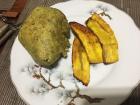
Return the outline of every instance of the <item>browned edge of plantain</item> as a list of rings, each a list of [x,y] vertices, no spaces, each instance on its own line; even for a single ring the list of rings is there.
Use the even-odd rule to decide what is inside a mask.
[[[97,64],[97,63],[101,63],[103,62],[102,53],[102,48],[100,43],[98,39],[90,29],[85,26],[80,24],[76,22],[71,22],[69,23],[72,30],[77,38],[78,38],[85,49],[88,56],[88,58],[91,64],[92,63]]]

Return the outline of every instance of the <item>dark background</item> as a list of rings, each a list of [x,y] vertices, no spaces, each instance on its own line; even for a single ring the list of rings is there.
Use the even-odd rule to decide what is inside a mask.
[[[17,34],[18,33],[14,33],[7,41],[8,42],[4,43],[2,47],[0,47],[0,105],[25,105],[25,104],[18,95],[15,88],[14,87],[11,81],[10,76],[9,70],[10,60],[10,53],[12,45]],[[112,4],[124,11],[128,13],[134,20],[137,26],[140,28],[140,0],[101,0]],[[29,9],[34,7],[42,3],[49,6],[59,2],[65,1],[67,0],[47,0],[44,2],[42,1],[44,0],[28,0],[28,4],[27,2],[26,7],[22,13],[19,19],[20,20],[26,17],[26,12],[30,10]],[[124,105],[140,105],[140,84],[132,93],[128,99],[123,103],[121,104]]]

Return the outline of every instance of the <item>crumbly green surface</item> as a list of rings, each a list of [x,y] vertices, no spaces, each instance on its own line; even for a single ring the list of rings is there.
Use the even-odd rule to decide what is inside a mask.
[[[25,21],[22,26],[19,32],[19,37],[18,35],[19,40],[26,49],[30,54],[35,61],[37,63],[42,66],[47,67],[53,65],[61,56],[65,57],[67,52],[67,47],[68,49],[69,43],[68,38],[70,34],[69,33],[69,27],[68,22],[64,14],[59,10],[54,8],[48,7],[36,7]]]

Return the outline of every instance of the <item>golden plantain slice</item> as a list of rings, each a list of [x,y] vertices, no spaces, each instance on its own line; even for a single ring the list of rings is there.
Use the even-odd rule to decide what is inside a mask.
[[[99,39],[102,45],[103,44],[104,45],[112,43],[112,44],[116,43],[116,40],[112,39],[112,38],[110,34],[111,33],[106,32],[99,24],[97,21],[90,19],[87,21],[87,26],[96,34]]]
[[[72,65],[73,69],[74,77],[81,81],[83,84],[87,86],[90,80],[90,66],[88,58],[85,50],[80,42],[77,38],[75,38],[73,43],[72,52]]]
[[[108,63],[106,64],[111,63],[113,63],[117,61],[118,61],[118,45],[116,44],[112,44],[108,45],[103,45],[103,52],[106,52],[104,53],[103,54],[104,63]]]
[[[110,27],[99,15],[95,13],[96,14],[93,14],[91,18],[90,17],[86,23],[89,28],[96,34],[100,41],[102,45],[103,51],[103,55],[104,63],[113,63],[117,61],[118,61],[119,57],[118,56],[118,44],[116,39],[114,33]]]
[[[113,39],[111,40],[114,40],[116,44],[117,42],[117,41],[115,37],[115,35],[113,31],[109,25],[110,24],[108,24],[96,13],[94,13],[91,18],[91,19],[96,21],[98,24],[99,22],[99,24],[107,33],[112,34],[109,36]]]
[[[86,27],[76,22],[71,22],[69,23],[72,29],[81,42],[85,49],[87,53],[90,63],[101,63],[103,62],[102,53],[102,49],[101,44],[100,44],[98,39],[91,30],[90,30]]]
[[[110,27],[109,24],[108,24],[96,13],[94,13],[91,17],[91,19],[96,21],[97,22],[102,26],[105,31],[111,34],[115,34],[114,33]]]

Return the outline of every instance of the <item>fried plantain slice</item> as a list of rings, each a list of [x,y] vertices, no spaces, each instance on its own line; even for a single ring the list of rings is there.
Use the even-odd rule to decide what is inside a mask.
[[[103,54],[104,63],[109,64],[110,63],[114,63],[118,61],[118,45],[116,44],[112,44],[108,45],[103,45],[103,52],[106,52],[104,53]]]
[[[102,45],[103,51],[103,57],[104,63],[113,63],[117,61],[118,61],[119,57],[118,52],[118,44],[113,31],[110,27],[98,14],[94,13],[87,21],[86,24],[88,28],[89,28],[96,34],[100,41]]]
[[[99,39],[101,43],[101,44],[106,45],[112,43],[112,44],[116,43],[116,41],[112,40],[110,33],[106,32],[99,24],[97,21],[90,19],[87,21],[87,26],[96,34]]]
[[[87,86],[90,80],[90,66],[88,58],[86,52],[84,48],[80,42],[79,39],[75,38],[73,43],[72,52],[72,61],[73,73],[75,74],[73,74],[75,78],[82,82],[83,84]]]
[[[72,29],[81,42],[85,49],[87,53],[90,63],[101,63],[103,62],[102,53],[102,49],[101,44],[100,44],[98,39],[91,30],[84,26],[76,22],[71,22],[69,23]]]
[[[111,34],[114,34],[113,30],[110,28],[109,24],[108,24],[96,13],[94,13],[91,17],[92,20],[94,20],[100,24],[105,31]]]

